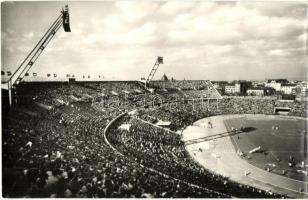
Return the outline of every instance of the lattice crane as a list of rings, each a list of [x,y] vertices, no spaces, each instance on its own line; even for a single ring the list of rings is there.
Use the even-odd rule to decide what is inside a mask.
[[[47,31],[28,55],[7,81],[6,84],[8,84],[9,100],[10,107],[12,104],[12,89],[14,85],[19,84],[22,80],[27,74],[43,51],[60,28],[62,25],[65,32],[71,32],[70,25],[68,6],[66,5],[63,11],[63,8],[61,12],[61,13],[58,17],[53,23]]]
[[[152,80],[160,64],[163,64],[163,57],[159,56],[158,56],[156,61],[153,67],[152,68],[150,73],[147,78],[145,82],[145,88],[147,88],[147,84],[149,84]]]

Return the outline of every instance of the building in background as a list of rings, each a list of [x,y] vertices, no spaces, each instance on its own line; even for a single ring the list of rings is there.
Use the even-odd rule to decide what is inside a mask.
[[[252,87],[252,83],[251,81],[243,80],[239,80],[238,82],[240,85],[240,94],[242,95],[246,95],[248,88],[251,88]]]
[[[227,94],[233,94],[246,95],[247,89],[252,87],[252,83],[251,81],[241,80],[237,80],[239,81],[234,81],[226,85],[225,84],[225,88],[224,92]]]
[[[213,86],[218,92],[222,94],[225,93],[225,86],[229,83],[226,81],[212,81],[210,82],[214,85]]]
[[[264,96],[264,88],[256,87],[251,88],[247,89],[247,95],[254,96]]]
[[[229,84],[225,85],[225,93],[228,94],[239,94],[240,92],[240,84],[238,83],[232,83],[234,84]]]
[[[268,87],[264,87],[263,85],[264,92],[264,96],[271,96],[276,94],[276,92],[274,88]]]
[[[266,85],[264,86],[273,88],[277,91],[281,91],[281,85],[283,84],[287,84],[288,82],[288,80],[286,79],[268,79],[267,83],[264,84]]]
[[[295,89],[297,85],[295,84],[281,84],[281,92],[284,94],[292,94],[292,91]]]

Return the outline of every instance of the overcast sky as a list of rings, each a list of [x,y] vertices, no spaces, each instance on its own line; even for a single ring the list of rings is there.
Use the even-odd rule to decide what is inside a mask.
[[[163,1],[137,2],[121,1],[99,2],[65,2],[3,2],[1,8],[1,66],[4,71],[14,71],[32,49],[59,14],[62,7],[68,3],[70,11],[72,33],[65,33],[62,27],[30,71],[40,74],[53,73],[64,76],[68,73],[78,75],[100,75],[106,78],[125,79],[131,79],[135,80],[148,75],[154,63],[157,56],[163,56],[165,63],[159,67],[154,79],[160,78],[164,73],[177,79],[200,79],[221,80],[277,78],[304,79],[305,70],[307,7],[304,3],[260,2],[213,2]]]

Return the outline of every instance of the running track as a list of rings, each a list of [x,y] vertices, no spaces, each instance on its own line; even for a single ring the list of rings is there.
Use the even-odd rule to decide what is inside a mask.
[[[207,169],[231,178],[237,182],[249,185],[262,189],[277,192],[282,194],[286,194],[291,197],[302,198],[308,198],[308,182],[305,182],[292,179],[272,173],[263,170],[250,164],[238,156],[234,147],[229,137],[223,137],[218,139],[187,145],[186,148],[193,158]],[[224,122],[225,119],[230,118],[238,117],[241,115],[224,115],[220,116],[215,116],[199,120],[191,126],[186,128],[183,132],[183,140],[185,141],[204,137],[221,133],[227,132]],[[207,128],[208,121],[212,122],[214,128]],[[299,192],[299,188],[303,188],[304,192]],[[250,173],[245,177],[245,171]]]

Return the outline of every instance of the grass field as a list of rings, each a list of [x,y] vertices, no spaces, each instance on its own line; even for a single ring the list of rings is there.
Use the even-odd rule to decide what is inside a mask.
[[[228,130],[231,131],[232,127],[239,129],[242,125],[251,130],[247,132],[241,132],[230,137],[234,146],[248,156],[244,157],[248,162],[260,168],[264,169],[268,168],[271,172],[283,175],[297,180],[306,181],[308,180],[308,176],[297,170],[302,170],[307,171],[307,167],[302,168],[298,166],[304,161],[306,166],[308,164],[307,153],[307,133],[303,131],[307,129],[307,120],[303,119],[296,119],[280,116],[243,116],[245,117],[235,118],[225,120],[225,124]],[[297,165],[290,168],[288,164],[290,156],[294,157],[294,162]],[[259,146],[260,146],[262,151],[250,154],[249,151]]]

